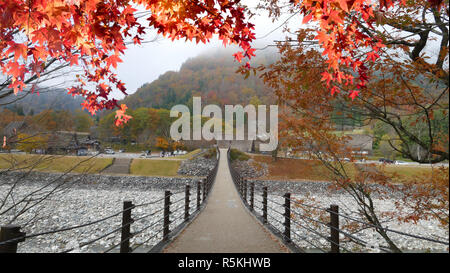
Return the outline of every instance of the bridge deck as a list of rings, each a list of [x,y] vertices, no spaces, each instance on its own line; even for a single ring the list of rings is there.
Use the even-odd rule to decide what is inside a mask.
[[[227,253],[254,253],[259,252],[264,253],[288,252],[287,248],[281,243],[256,220],[247,210],[242,203],[234,186],[228,166],[226,149],[220,149],[221,154],[218,171],[215,183],[211,191],[207,205],[197,218],[170,244],[166,248],[163,252],[208,253],[220,252]]]

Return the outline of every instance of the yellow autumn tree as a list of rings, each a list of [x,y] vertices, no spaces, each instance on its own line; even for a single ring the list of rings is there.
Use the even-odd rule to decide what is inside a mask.
[[[157,137],[156,140],[156,147],[157,147],[164,151],[168,149],[169,145],[168,141],[164,138],[160,137]]]
[[[33,150],[40,149],[45,149],[47,145],[47,137],[44,136],[39,134],[37,135],[31,135],[23,133],[18,134],[17,144],[17,148],[20,150],[27,152],[32,152]]]

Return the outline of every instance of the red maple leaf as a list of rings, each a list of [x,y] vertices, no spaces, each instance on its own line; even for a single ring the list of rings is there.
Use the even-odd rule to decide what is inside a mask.
[[[241,62],[243,57],[243,56],[242,52],[238,52],[234,54],[233,55],[238,62]]]
[[[118,126],[122,125],[122,124],[127,122],[130,118],[131,120],[131,116],[125,114],[125,113],[128,108],[125,104],[121,104],[120,106],[120,110],[117,110],[116,112],[115,119],[116,117],[115,125]]]
[[[111,65],[115,68],[117,68],[117,64],[118,62],[122,62],[122,60],[117,56],[119,55],[113,54],[112,55],[106,58],[105,60],[107,64],[107,66],[111,66]]]
[[[8,42],[9,48],[6,52],[6,55],[13,53],[14,55],[14,61],[18,62],[17,61],[20,56],[22,56],[25,61],[27,58],[27,46],[23,44],[13,42],[13,41],[10,42]]]
[[[250,58],[253,56],[256,56],[254,53],[256,49],[253,48],[249,48],[246,52],[246,56]]]
[[[353,101],[359,94],[359,91],[357,90],[351,90],[349,96]]]

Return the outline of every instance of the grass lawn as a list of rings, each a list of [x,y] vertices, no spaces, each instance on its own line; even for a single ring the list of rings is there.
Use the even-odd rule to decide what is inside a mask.
[[[262,162],[267,164],[269,168],[269,173],[266,178],[268,179],[281,180],[298,180],[321,181],[330,181],[333,177],[331,172],[318,161],[301,159],[282,158],[278,158],[277,161],[272,161],[272,157],[268,156],[253,155],[254,163],[255,167],[258,168],[259,163]],[[433,168],[426,166],[415,166],[393,165],[377,165],[378,168],[386,173],[391,175],[395,174],[399,176],[393,182],[399,182],[405,179],[416,177],[422,174],[431,175]],[[355,166],[350,163],[345,163],[345,167],[350,177],[353,177],[356,172]]]
[[[49,155],[12,154],[0,154],[0,169],[25,170],[32,168],[37,171],[52,172],[67,172],[69,171],[77,173],[97,173],[99,172],[112,163],[113,158],[100,158],[84,156],[71,156]]]
[[[381,165],[379,168],[387,173],[391,174],[395,174],[397,175],[401,178],[409,178],[416,177],[422,175],[431,175],[433,168],[432,168],[428,166],[413,166],[391,165]]]
[[[177,172],[179,168],[181,161],[173,160],[166,160],[144,159],[134,159],[131,164],[130,170],[130,174],[134,175],[157,176],[177,176]]]
[[[378,155],[375,155],[371,156],[367,156],[366,159],[368,160],[372,160],[377,161],[381,158],[385,158],[384,156],[380,155],[376,156]],[[398,157],[394,160],[398,160],[408,162],[414,162],[411,159],[407,158]]]
[[[357,135],[364,134],[366,130],[364,129],[356,129],[352,130],[347,130],[343,131],[337,130],[333,132],[335,134],[339,136],[347,135],[349,134],[353,134]]]
[[[331,173],[318,161],[298,159],[284,158],[279,158],[275,161],[272,161],[272,156],[267,156],[253,155],[252,157],[256,164],[254,164],[257,169],[259,162],[266,163],[269,169],[268,179],[281,180],[301,180],[324,181],[329,181],[331,178]]]

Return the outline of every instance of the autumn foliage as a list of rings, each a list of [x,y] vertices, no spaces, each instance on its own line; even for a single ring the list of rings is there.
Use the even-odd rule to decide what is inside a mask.
[[[157,137],[156,140],[156,145],[154,145],[164,151],[168,149],[169,148],[169,144],[167,140],[165,138],[161,137]]]
[[[180,39],[206,43],[216,34],[224,45],[237,44],[243,49],[233,55],[237,61],[255,56],[255,50],[250,44],[255,38],[253,31],[254,27],[246,17],[246,8],[240,4],[240,0],[176,1],[134,0],[107,1],[97,0],[34,0],[30,1],[10,0],[1,0],[0,6],[0,66],[3,74],[8,77],[8,94],[16,94],[30,83],[32,92],[35,88],[33,81],[50,71],[55,62],[64,62],[71,66],[81,66],[84,72],[77,75],[78,83],[68,89],[69,94],[82,96],[86,99],[82,106],[94,114],[97,110],[119,108],[116,118],[118,126],[131,117],[124,114],[125,106],[121,106],[111,95],[112,90],[117,89],[126,94],[126,87],[113,71],[119,63],[128,43],[140,44],[144,37],[148,27],[154,28],[159,33],[173,40]],[[405,1],[382,0],[378,2],[378,10],[374,11],[374,4],[367,0],[297,0],[291,1],[292,9],[297,10],[304,16],[303,23],[313,21],[318,24],[316,36],[326,56],[327,69],[321,73],[323,80],[332,94],[343,91],[336,83],[351,87],[345,90],[353,100],[368,83],[367,64],[376,61],[379,57],[379,51],[385,47],[384,41],[359,28],[362,22],[372,29],[383,11],[388,9],[396,3],[404,4]],[[357,54],[357,50],[362,47],[370,49],[363,55]],[[148,26],[140,24],[139,17],[144,17],[148,22]],[[433,7],[440,7],[441,1],[429,1]],[[139,14],[137,7],[145,8],[146,12]],[[247,61],[245,68],[250,69],[250,65]],[[342,68],[351,68],[350,72]]]
[[[384,127],[385,133],[381,140],[402,157],[421,163],[437,163],[449,160],[448,109],[449,83],[448,78],[448,2],[438,1],[379,1],[378,5],[370,5],[369,1],[325,1],[292,1],[289,12],[294,13],[300,9],[304,16],[303,23],[310,22],[306,27],[298,23],[299,28],[288,33],[290,39],[279,43],[280,60],[271,65],[254,68],[277,95],[280,107],[280,143],[291,150],[293,154],[318,160],[332,173],[333,188],[345,191],[352,196],[358,206],[360,215],[373,225],[382,226],[383,219],[393,219],[409,222],[416,222],[422,219],[435,219],[448,229],[448,168],[433,169],[431,173],[407,179],[400,185],[394,183],[398,178],[369,164],[356,164],[357,154],[348,144],[352,137],[338,131],[333,118],[334,113],[356,121],[361,130],[375,130],[377,125]],[[379,212],[373,202],[373,195],[380,199],[390,198],[393,192],[401,197],[396,204],[398,210],[392,216]],[[376,230],[383,237],[393,251],[401,251],[382,228]],[[281,13],[276,1],[266,0],[267,8],[276,16]]]
[[[117,100],[110,96],[114,88],[126,94],[125,84],[119,80],[113,70],[121,60],[121,56],[124,52],[128,41],[139,45],[143,39],[148,27],[154,28],[161,34],[173,40],[183,38],[187,40],[206,43],[216,34],[225,45],[238,44],[243,50],[240,55],[249,56],[254,54],[249,44],[254,37],[252,32],[253,24],[246,22],[244,8],[239,5],[239,1],[185,1],[123,0],[113,1],[91,0],[33,0],[29,1],[13,0],[0,0],[0,65],[2,73],[7,76],[9,81],[7,94],[17,94],[31,82],[50,70],[55,62],[65,62],[71,66],[81,66],[84,72],[77,75],[78,83],[67,90],[71,95],[82,95],[85,99],[83,106],[93,114],[102,109],[121,108],[117,113],[117,125],[131,118],[124,114],[125,106],[119,106]],[[138,22],[136,6],[143,7],[146,11],[147,26]],[[32,93],[36,86],[31,86]]]

